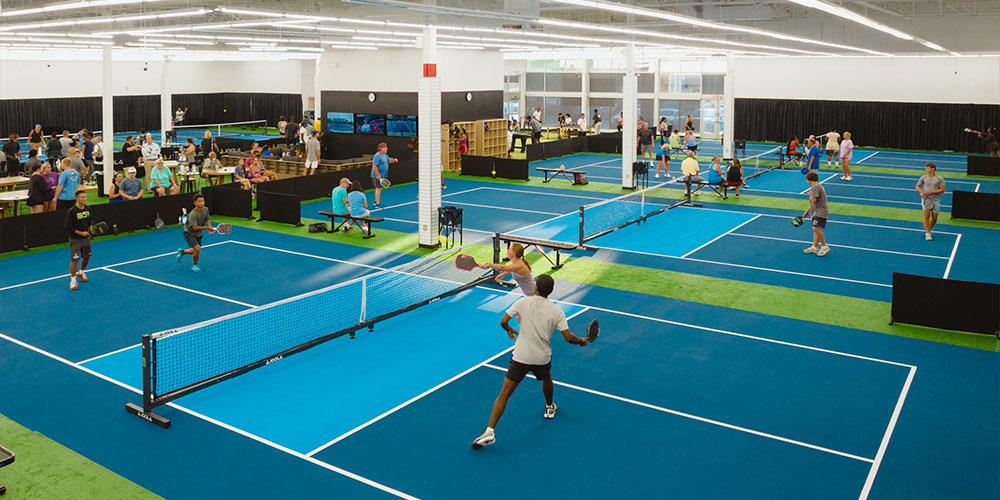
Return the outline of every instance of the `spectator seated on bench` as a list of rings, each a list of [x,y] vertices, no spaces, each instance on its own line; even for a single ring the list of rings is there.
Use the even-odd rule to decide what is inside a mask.
[[[277,180],[277,174],[273,171],[264,169],[260,155],[256,154],[251,160],[247,178],[253,183],[260,183],[270,181]]]
[[[243,165],[238,163],[234,168],[233,176],[232,177],[234,182],[240,183],[242,189],[246,190],[250,190],[252,182],[248,177],[248,170]]]
[[[672,156],[676,153],[683,156],[684,150],[679,133],[678,129],[674,129],[668,140],[669,148],[669,156]]]
[[[331,218],[331,229],[327,232],[349,231],[354,223],[358,224],[364,234],[365,239],[373,237],[372,224],[384,221],[384,218],[372,217],[367,207],[367,201],[358,181],[353,181],[350,185],[351,192],[346,195],[347,201],[345,212],[337,212],[345,207],[339,206],[337,198],[346,190],[344,186],[346,179],[342,179],[340,185],[333,192],[334,211],[320,211],[320,215]],[[341,224],[336,223],[337,219],[342,219]],[[340,203],[344,203],[341,198]]]
[[[156,166],[151,169],[150,176],[150,190],[157,196],[164,196],[168,194],[173,195],[179,193],[180,187],[177,183],[176,179],[170,169],[164,166],[163,158],[156,160]]]
[[[800,166],[804,158],[804,153],[798,150],[799,146],[799,139],[794,135],[787,144],[784,151],[777,152],[779,159],[779,165],[782,165],[786,162],[790,162],[794,160]]]

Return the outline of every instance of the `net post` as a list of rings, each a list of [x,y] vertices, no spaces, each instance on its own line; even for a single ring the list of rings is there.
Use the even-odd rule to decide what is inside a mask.
[[[152,341],[151,335],[147,334],[142,336],[142,357],[143,399],[142,408],[132,403],[126,404],[126,411],[155,424],[163,428],[170,428],[170,420],[153,413],[153,409],[155,405],[152,384],[153,386],[153,374],[155,371],[155,342]]]
[[[579,210],[579,246],[583,247],[585,242],[584,215],[584,206],[581,206]]]

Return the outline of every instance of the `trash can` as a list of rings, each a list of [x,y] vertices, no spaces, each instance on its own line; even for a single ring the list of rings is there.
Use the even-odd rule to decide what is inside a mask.
[[[108,195],[104,189],[104,170],[99,170],[94,173],[97,184],[98,192],[98,197],[107,197]]]

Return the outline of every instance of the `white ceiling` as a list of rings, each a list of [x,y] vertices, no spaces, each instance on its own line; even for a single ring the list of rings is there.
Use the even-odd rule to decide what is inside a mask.
[[[133,48],[143,43],[153,47],[183,47],[188,51],[281,51],[306,55],[335,46],[412,45],[418,26],[364,24],[365,20],[441,26],[441,46],[484,45],[487,51],[508,47],[620,47],[631,40],[643,45],[669,45],[677,53],[745,51],[762,54],[802,55],[817,54],[863,55],[872,53],[925,55],[997,53],[1000,49],[1000,0],[834,0],[829,2],[916,38],[905,40],[849,20],[785,0],[703,0],[610,2],[613,9],[628,5],[647,10],[639,15],[547,0],[352,0],[134,1],[112,6],[79,7],[79,2],[46,2],[34,0],[0,0],[0,45],[33,47],[102,44]],[[692,20],[723,24],[723,28],[657,18],[655,14],[678,14]],[[22,9],[47,7],[51,10],[17,15]],[[277,17],[283,14],[325,17],[321,19]],[[95,38],[82,35],[110,33],[111,38]],[[163,40],[189,41],[184,45]],[[160,14],[159,18],[136,18]],[[149,34],[148,30],[170,30]],[[67,23],[57,27],[46,23]]]

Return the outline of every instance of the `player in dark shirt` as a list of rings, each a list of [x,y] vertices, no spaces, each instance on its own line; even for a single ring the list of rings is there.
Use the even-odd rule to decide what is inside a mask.
[[[85,272],[91,256],[91,237],[90,233],[91,221],[90,207],[86,204],[87,198],[86,192],[81,190],[75,193],[75,204],[66,211],[65,228],[68,232],[71,255],[70,278],[70,290],[78,290],[78,282],[88,282]]]

